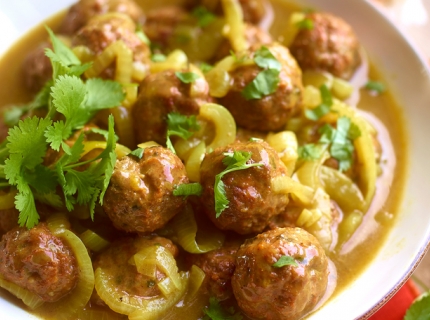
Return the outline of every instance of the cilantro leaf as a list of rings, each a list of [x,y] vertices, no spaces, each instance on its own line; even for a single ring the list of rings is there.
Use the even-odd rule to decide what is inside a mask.
[[[228,310],[224,310],[217,299],[213,297],[212,296],[209,300],[209,307],[203,309],[203,310],[205,314],[205,319],[218,320],[241,320],[244,318],[243,317],[239,312],[235,312],[234,308],[229,308]]]
[[[315,144],[311,143],[312,144],[306,144],[302,146],[299,146],[298,150],[298,154],[299,158],[307,161],[311,160],[315,160],[319,159],[323,151],[321,147]]]
[[[316,121],[322,117],[330,112],[330,106],[328,106],[324,104],[320,104],[320,105],[312,109],[309,109],[305,110],[305,117],[311,120]]]
[[[168,128],[166,145],[171,151],[175,153],[175,151],[170,139],[171,136],[178,136],[186,140],[190,138],[194,133],[196,131],[200,129],[200,127],[197,122],[197,119],[195,115],[187,116],[177,113],[173,112],[168,114],[167,123]]]
[[[310,18],[306,18],[302,20],[301,20],[296,23],[297,28],[301,30],[312,30],[314,28],[314,24],[313,20],[309,19]]]
[[[141,159],[143,155],[144,151],[144,149],[139,147],[137,149],[133,150],[130,154],[137,157],[137,158]]]
[[[212,23],[216,18],[216,16],[206,8],[203,6],[199,6],[194,9],[191,14],[198,20],[198,25],[201,27],[205,27]]]
[[[248,83],[243,90],[242,93],[246,100],[259,99],[275,92],[279,82],[279,76],[282,65],[280,63],[270,51],[266,46],[262,46],[259,50],[255,52],[254,61],[259,67],[264,69],[254,78],[252,82]]]
[[[272,267],[279,268],[286,266],[293,266],[297,267],[298,265],[296,261],[293,257],[289,256],[283,255],[273,264],[272,263]]]
[[[16,209],[20,212],[18,220],[18,224],[21,226],[25,226],[30,229],[35,226],[38,222],[40,218],[39,214],[37,212],[33,194],[29,186],[24,184],[19,189],[19,191],[15,197],[15,205]]]
[[[195,82],[196,80],[200,78],[201,77],[197,74],[192,72],[175,72],[175,74],[180,81],[187,84]]]
[[[271,69],[279,71],[281,71],[282,66],[281,64],[271,52],[267,47],[263,46],[260,49],[255,52],[254,58],[254,62],[260,67],[264,69]]]
[[[430,320],[430,292],[426,292],[416,299],[412,304],[407,311],[405,315],[404,320]]]
[[[85,107],[92,111],[96,111],[100,110],[114,107],[119,106],[126,96],[123,92],[121,84],[117,82],[108,80],[104,80],[99,78],[94,78],[86,81],[85,86],[86,86],[87,98],[85,102]]]
[[[207,63],[203,62],[199,64],[199,66],[200,70],[204,73],[206,73],[213,69],[213,66]]]
[[[366,89],[370,91],[372,91],[379,94],[385,92],[386,90],[386,88],[384,84],[378,81],[368,81],[365,86]]]
[[[156,53],[152,55],[151,56],[151,61],[156,62],[162,62],[166,60],[167,58],[164,54]]]
[[[176,185],[173,191],[173,195],[178,196],[184,196],[186,197],[192,195],[200,196],[202,193],[202,187],[200,183],[189,183],[185,184]]]
[[[151,45],[151,43],[149,39],[144,32],[143,27],[141,24],[138,24],[135,32],[139,39],[144,43],[149,46]]]
[[[260,72],[253,81],[247,84],[242,92],[242,94],[246,100],[260,99],[266,96],[275,92],[279,81],[279,71],[272,69],[268,69]]]
[[[224,210],[228,208],[229,200],[227,199],[224,182],[221,180],[224,175],[231,172],[240,170],[244,170],[252,167],[263,166],[263,163],[247,163],[251,158],[252,153],[244,151],[236,151],[232,152],[224,153],[223,164],[227,166],[224,170],[215,176],[214,192],[215,200],[215,206],[216,218],[218,218]]]

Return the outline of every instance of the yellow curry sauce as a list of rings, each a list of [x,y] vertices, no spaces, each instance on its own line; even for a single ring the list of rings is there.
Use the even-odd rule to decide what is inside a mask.
[[[364,89],[360,89],[360,100],[358,108],[375,116],[380,122],[374,123],[370,117],[370,122],[375,125],[378,132],[387,131],[388,136],[378,135],[383,150],[381,164],[383,175],[378,179],[376,193],[370,212],[365,216],[362,224],[341,252],[329,254],[329,258],[335,263],[338,277],[335,290],[331,297],[341,294],[342,290],[357,277],[371,263],[374,256],[383,243],[395,222],[402,196],[404,182],[406,174],[406,162],[408,150],[406,143],[406,133],[401,109],[390,93],[388,87],[388,91],[380,95],[373,95]],[[46,31],[42,24],[32,30],[16,43],[0,60],[0,70],[2,86],[0,86],[0,106],[28,102],[32,97],[25,89],[22,78],[21,65],[26,55],[41,42],[47,39]],[[270,31],[274,39],[282,42],[282,23],[291,12],[296,11],[299,6],[288,4],[280,0],[272,0],[274,19]],[[193,319],[201,316],[201,309],[206,303],[207,296],[192,302],[193,307],[185,310],[179,304],[166,319],[176,319],[183,318]],[[160,0],[156,1],[136,0],[145,10],[170,4],[181,2],[173,0]],[[45,21],[54,31],[63,17],[62,13]],[[370,65],[369,78],[378,80],[382,79],[382,75],[377,71],[377,66]],[[47,308],[36,313],[43,317],[55,319],[55,310],[50,310],[48,305]],[[25,308],[23,304],[2,290],[0,296],[13,302]],[[112,315],[112,318],[122,318],[127,316]]]

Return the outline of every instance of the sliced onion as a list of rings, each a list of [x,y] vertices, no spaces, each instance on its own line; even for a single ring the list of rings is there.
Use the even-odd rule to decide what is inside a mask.
[[[21,287],[12,282],[8,281],[3,278],[1,274],[0,275],[0,286],[8,291],[18,298],[22,300],[24,304],[33,310],[39,307],[44,304],[44,301],[37,295],[24,288]]]

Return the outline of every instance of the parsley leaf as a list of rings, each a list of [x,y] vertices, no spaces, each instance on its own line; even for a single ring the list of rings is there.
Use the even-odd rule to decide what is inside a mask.
[[[264,69],[253,79],[253,81],[247,84],[243,90],[242,93],[246,100],[259,99],[275,92],[279,82],[279,76],[282,65],[280,63],[270,51],[267,47],[263,46],[259,50],[255,52],[254,61],[259,67]]]
[[[186,197],[192,195],[200,196],[202,193],[202,187],[200,183],[189,183],[185,184],[176,185],[173,191],[173,195],[178,196],[184,196]]]
[[[191,14],[198,20],[198,25],[201,27],[205,27],[212,23],[216,18],[216,16],[206,8],[203,6],[199,6],[193,10]]]
[[[191,72],[175,72],[175,74],[178,78],[182,82],[187,84],[195,82],[200,77],[198,74]]]
[[[286,266],[293,266],[297,267],[298,265],[296,261],[293,257],[282,255],[278,260],[278,261],[273,264],[272,263],[272,267],[280,268]]]
[[[228,310],[224,310],[217,299],[213,297],[212,296],[209,300],[209,307],[204,309],[203,310],[205,314],[206,315],[204,319],[219,320],[241,320],[244,318],[243,317],[239,312],[235,312],[234,308],[229,308]]]
[[[416,299],[411,306],[410,306],[405,315],[404,320],[430,320],[430,292],[426,292]]]
[[[379,94],[385,92],[386,90],[386,89],[385,85],[380,82],[376,81],[368,81],[365,86],[366,89],[370,91],[372,91]]]
[[[252,153],[244,151],[234,151],[233,153],[231,152],[224,153],[223,164],[227,166],[224,170],[215,176],[214,192],[215,200],[215,206],[216,218],[218,218],[224,210],[228,208],[229,201],[226,195],[224,182],[222,181],[222,177],[226,174],[230,172],[247,169],[252,167],[263,166],[263,163],[247,163],[251,158]]]
[[[190,116],[186,116],[178,113],[169,113],[167,121],[168,128],[166,145],[171,151],[175,153],[175,151],[170,139],[170,136],[178,136],[186,140],[192,136],[194,132],[200,129],[200,127],[197,122],[197,119],[195,115]]]

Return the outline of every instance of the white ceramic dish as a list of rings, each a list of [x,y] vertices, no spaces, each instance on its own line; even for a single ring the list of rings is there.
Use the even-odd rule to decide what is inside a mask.
[[[404,197],[399,212],[400,216],[395,227],[371,265],[347,288],[338,296],[327,303],[316,313],[309,318],[315,320],[329,319],[333,320],[366,319],[394,294],[411,274],[426,252],[430,236],[430,216],[427,211],[430,206],[430,170],[428,164],[430,157],[430,124],[430,73],[426,64],[405,36],[374,7],[369,2],[362,0],[308,0],[300,2],[310,6],[332,12],[346,19],[354,28],[361,42],[384,75],[396,99],[404,109],[409,135],[409,168]],[[15,0],[13,1],[0,1],[0,55],[21,35],[48,16],[71,4],[74,0]],[[31,315],[0,297],[0,319],[35,319]]]

